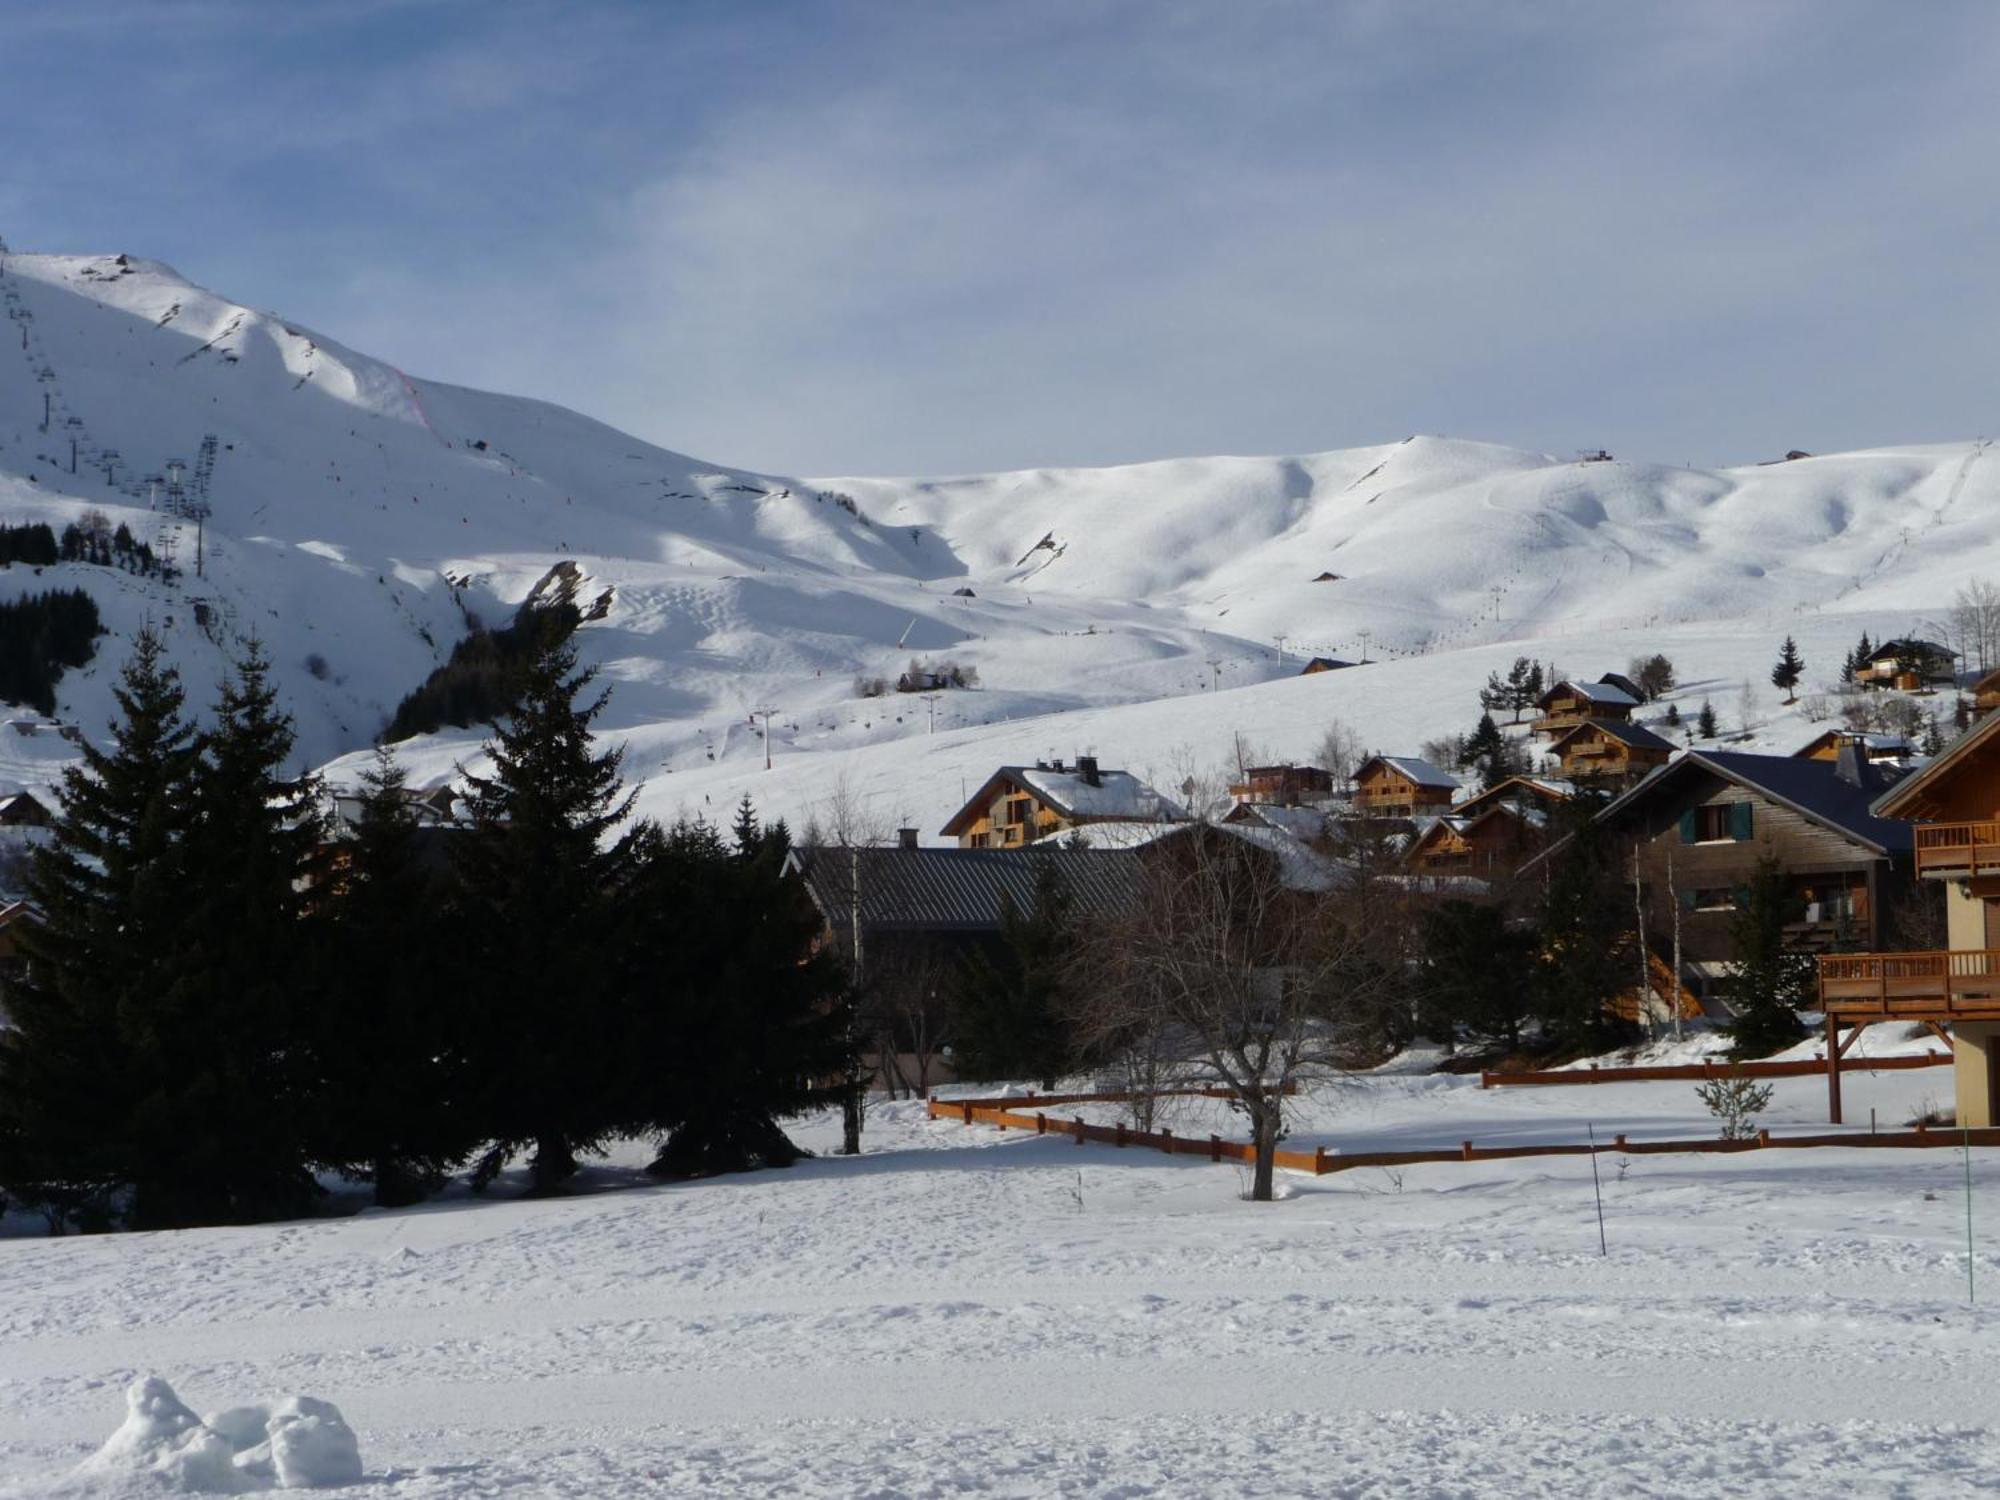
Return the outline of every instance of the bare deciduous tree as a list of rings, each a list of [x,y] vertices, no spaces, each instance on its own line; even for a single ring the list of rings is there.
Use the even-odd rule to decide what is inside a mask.
[[[1328,724],[1315,748],[1315,763],[1329,773],[1336,790],[1344,790],[1350,781],[1354,770],[1365,756],[1359,736],[1343,722],[1335,720]]]
[[[1086,1030],[1100,1036],[1152,1027],[1182,1050],[1186,1079],[1223,1090],[1248,1123],[1255,1154],[1252,1199],[1271,1200],[1275,1152],[1285,1130],[1285,1099],[1297,1086],[1353,1067],[1380,1031],[1378,1011],[1394,988],[1392,972],[1377,962],[1361,932],[1326,895],[1288,887],[1283,866],[1269,851],[1204,825],[1149,848],[1138,900],[1128,914],[1097,929]]]
[[[1982,675],[2000,663],[2000,588],[1983,578],[1974,578],[1954,594],[1950,619],[1952,632],[1963,655],[1970,658],[1969,666]]]

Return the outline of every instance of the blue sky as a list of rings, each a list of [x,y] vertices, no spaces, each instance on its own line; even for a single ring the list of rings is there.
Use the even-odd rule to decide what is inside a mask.
[[[441,0],[0,0],[0,232],[17,248],[143,254],[425,376],[549,398],[703,459],[803,474],[950,472],[1218,452],[1301,452],[1441,432],[1550,450],[1705,463],[1994,432],[2000,4],[1739,0],[1714,4],[1097,0],[553,3]]]

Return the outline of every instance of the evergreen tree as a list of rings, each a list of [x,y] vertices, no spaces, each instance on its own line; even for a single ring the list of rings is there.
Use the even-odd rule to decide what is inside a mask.
[[[1465,764],[1478,764],[1504,750],[1506,741],[1489,713],[1483,713],[1472,734],[1464,741]]]
[[[308,1030],[317,1103],[312,1115],[312,1155],[319,1164],[373,1181],[376,1203],[389,1207],[416,1202],[435,1190],[473,1146],[459,1101],[467,1082],[458,1039],[476,1022],[447,969],[444,953],[445,874],[425,852],[430,838],[445,830],[424,830],[406,790],[406,773],[384,746],[363,776],[358,816],[339,846],[325,894],[325,930]]]
[[[1796,701],[1795,689],[1802,677],[1804,664],[1792,637],[1788,635],[1783,642],[1779,659],[1771,674],[1772,684],[1787,694],[1786,700],[1788,704]]]
[[[801,883],[783,871],[791,843],[783,823],[760,827],[746,800],[733,824],[733,849],[705,823],[681,823],[666,832],[647,824],[635,835],[625,898],[627,983],[636,999],[642,1039],[634,1051],[649,1060],[638,1074],[632,1126],[666,1137],[650,1170],[656,1175],[682,1177],[790,1164],[805,1153],[784,1134],[780,1121],[841,1100],[849,1091],[849,1003],[845,975],[831,950],[819,949],[820,919]]]
[[[1920,745],[1921,752],[1927,756],[1936,756],[1944,750],[1945,740],[1937,712],[1933,709],[1928,718]]]
[[[1424,912],[1420,920],[1419,988],[1425,1032],[1438,1041],[1452,1041],[1460,1030],[1483,1039],[1502,1041],[1514,1049],[1521,1044],[1523,1026],[1531,1014],[1529,989],[1520,981],[1534,961],[1534,935],[1510,924],[1501,907],[1454,898]]]
[[[968,1076],[986,1079],[1031,1077],[1050,1089],[1074,1061],[1074,1047],[1067,1019],[1068,983],[1076,952],[1072,897],[1054,864],[1042,863],[1036,870],[1030,905],[1024,912],[1003,896],[1000,940],[995,948],[975,952],[962,967],[952,994],[958,1066]]]
[[[607,842],[632,805],[622,788],[619,751],[595,751],[590,726],[605,706],[603,695],[584,706],[576,701],[595,678],[595,669],[579,670],[570,637],[544,633],[525,669],[521,696],[486,746],[493,767],[487,775],[467,775],[469,826],[454,841],[464,941],[476,977],[482,1024],[469,1042],[481,1132],[495,1144],[479,1174],[483,1182],[512,1151],[532,1145],[534,1190],[551,1192],[576,1171],[576,1151],[597,1147],[615,1127],[617,1101],[602,1075],[606,1061],[625,1055],[619,1028],[630,1012],[611,981],[614,896],[627,859],[628,845]]]
[[[1805,1033],[1797,1011],[1811,999],[1813,964],[1811,957],[1787,950],[1784,929],[1802,915],[1802,903],[1775,854],[1762,855],[1728,922],[1734,956],[1726,990],[1735,1017],[1727,1029],[1733,1041],[1732,1055],[1739,1058],[1763,1056],[1799,1040]]]
[[[1613,841],[1595,816],[1602,800],[1580,796],[1563,805],[1558,816],[1558,835],[1567,835],[1551,859],[1538,920],[1538,951],[1531,971],[1532,1001],[1545,1033],[1554,1043],[1583,1051],[1600,1051],[1629,1035],[1632,1028],[1612,1011],[1609,1003],[1631,983],[1630,943],[1633,938],[1630,900]]]
[[[167,954],[187,890],[183,872],[194,734],[183,716],[184,692],[152,628],[140,632],[113,693],[119,712],[108,751],[83,741],[80,764],[65,769],[51,839],[34,855],[28,892],[44,923],[29,930],[29,967],[6,996],[13,1029],[0,1029],[0,1139],[8,1148],[0,1176],[18,1200],[39,1202],[56,1215],[102,1213],[113,1192],[139,1179],[141,1147],[132,1108],[163,1060],[148,1050],[149,1008],[168,984]]]
[[[1679,728],[1682,723],[1682,716],[1677,703],[1669,703],[1663,722],[1670,728]]]
[[[1843,681],[1853,682],[1872,654],[1874,649],[1865,630],[1854,649],[1844,660],[1841,677]]]
[[[1676,680],[1675,669],[1670,659],[1660,652],[1632,661],[1630,674],[1646,701],[1656,701],[1674,688]]]
[[[1716,737],[1718,727],[1715,713],[1711,703],[1705,699],[1696,722],[1695,735],[1697,739],[1711,740]]]
[[[226,678],[195,766],[178,920],[165,939],[164,986],[145,1008],[145,1045],[153,1058],[148,1090],[136,1100],[136,1125],[147,1146],[136,1183],[133,1222],[150,1227],[243,1221],[303,1213],[319,1190],[307,1166],[306,1133],[311,1090],[301,1033],[302,987],[316,939],[306,920],[323,840],[318,783],[311,777],[286,779],[282,769],[295,744],[291,721],[278,706],[268,660],[253,640]]]

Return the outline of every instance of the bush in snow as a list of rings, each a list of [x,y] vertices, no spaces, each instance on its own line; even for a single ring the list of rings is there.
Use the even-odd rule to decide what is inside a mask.
[[[1750,1139],[1757,1134],[1757,1119],[1768,1106],[1773,1094],[1772,1086],[1759,1084],[1739,1072],[1702,1083],[1696,1087],[1697,1097],[1720,1123],[1721,1138],[1727,1140]]]

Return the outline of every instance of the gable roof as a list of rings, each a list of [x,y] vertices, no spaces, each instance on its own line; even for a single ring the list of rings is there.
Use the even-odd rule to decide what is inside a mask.
[[[1137,899],[1141,871],[1137,857],[1127,850],[1074,850],[1050,842],[1027,849],[984,849],[875,847],[794,849],[785,868],[800,875],[820,912],[834,926],[851,922],[856,912],[865,931],[929,931],[973,933],[999,930],[1003,899],[1022,912],[1031,908],[1038,871],[1052,868],[1063,878],[1078,909],[1087,913],[1124,911]]]
[[[1302,670],[1301,675],[1315,671],[1337,670],[1346,668],[1355,664],[1340,659],[1325,657],[1311,657]]]
[[[1680,747],[1643,726],[1624,722],[1590,720],[1576,725],[1558,736],[1550,745],[1550,750],[1558,752],[1573,739],[1588,732],[1602,733],[1635,748],[1673,751]]]
[[[1225,824],[1261,824],[1287,834],[1296,839],[1307,841],[1323,837],[1329,815],[1317,807],[1256,803],[1239,803],[1222,818]]]
[[[1942,644],[1920,638],[1895,638],[1879,644],[1864,660],[1871,663],[1887,659],[1908,656],[1927,656],[1956,659],[1958,654]]]
[[[1843,738],[1856,741],[1872,756],[1889,756],[1910,755],[1916,753],[1916,745],[1903,735],[1872,732],[1859,732],[1836,726],[1823,731],[1791,754],[1796,758],[1808,758],[1822,746],[1835,745]]]
[[[1423,759],[1414,757],[1372,756],[1355,770],[1354,776],[1357,781],[1372,767],[1380,765],[1399,773],[1416,785],[1456,791],[1461,784],[1455,777]]]
[[[1637,702],[1644,701],[1644,695],[1634,680],[1626,675],[1614,671],[1603,674],[1598,680],[1599,684],[1614,687],[1623,692]]]
[[[1567,690],[1596,704],[1607,706],[1637,707],[1639,700],[1616,686],[1603,682],[1583,682],[1570,679],[1565,679],[1552,685],[1537,702],[1537,708],[1545,708],[1557,694]]]
[[[982,815],[1003,782],[1012,782],[1032,792],[1042,802],[1067,819],[1111,819],[1144,822],[1183,821],[1189,816],[1181,806],[1126,771],[1098,769],[1094,785],[1075,767],[1029,766],[1011,765],[998,768],[939,831],[951,837]]]
[[[1698,769],[1759,794],[1854,842],[1888,856],[1909,851],[1913,846],[1913,830],[1907,821],[1879,816],[1872,804],[1880,788],[1844,781],[1835,762],[1741,752],[1689,750],[1667,766],[1658,768],[1608,805],[1598,815],[1600,821],[1610,821]]]
[[[1523,798],[1544,806],[1567,801],[1576,793],[1572,782],[1558,778],[1518,775],[1509,778],[1486,791],[1477,793],[1458,805],[1454,812],[1462,816],[1470,815],[1497,802],[1509,803],[1518,798]]]
[[[2000,714],[1988,714],[1919,770],[1899,781],[1876,798],[1873,809],[1879,816],[1895,818],[1921,818],[1924,797],[1978,763],[1978,751],[2000,730]]]

